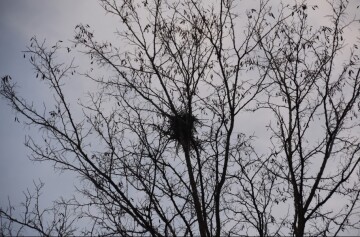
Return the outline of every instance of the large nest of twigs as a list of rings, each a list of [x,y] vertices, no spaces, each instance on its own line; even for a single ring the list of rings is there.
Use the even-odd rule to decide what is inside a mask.
[[[178,143],[178,145],[187,146],[187,144],[189,144],[191,149],[192,148],[196,148],[193,146],[199,146],[198,142],[195,138],[196,131],[196,127],[199,123],[199,120],[193,115],[186,111],[181,111],[176,114],[177,115],[172,115],[168,116],[168,125],[165,129],[164,133],[169,137],[169,139],[174,141]]]

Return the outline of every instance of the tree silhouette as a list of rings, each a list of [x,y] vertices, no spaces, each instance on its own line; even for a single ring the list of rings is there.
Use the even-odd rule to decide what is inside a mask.
[[[56,168],[76,173],[83,180],[82,199],[59,200],[55,207],[41,211],[37,203],[42,185],[36,184],[36,195],[26,194],[25,210],[35,209],[18,218],[13,215],[11,202],[8,208],[0,210],[3,235],[21,233],[24,227],[32,229],[41,235],[62,235],[83,234],[87,235],[158,236],[284,235],[302,236],[306,234],[317,235],[337,234],[348,227],[357,228],[359,223],[352,217],[358,214],[359,184],[358,164],[360,160],[358,134],[359,121],[355,118],[360,93],[357,45],[347,47],[343,38],[344,31],[357,21],[346,19],[347,0],[329,3],[333,10],[330,26],[321,26],[317,29],[307,20],[311,11],[316,14],[317,6],[302,4],[292,5],[281,4],[275,11],[269,1],[259,1],[256,8],[243,9],[240,2],[226,0],[210,2],[193,0],[179,1],[131,1],[100,0],[100,4],[106,12],[117,17],[122,25],[116,34],[122,42],[98,42],[89,25],[77,25],[73,46],[90,57],[90,69],[85,73],[78,73],[77,65],[56,62],[56,56],[63,48],[68,54],[71,49],[58,42],[50,47],[33,37],[26,53],[39,78],[49,85],[54,95],[54,105],[41,111],[16,94],[14,83],[7,78],[2,80],[0,93],[29,124],[40,128],[44,131],[43,141],[36,141],[30,137],[26,142],[34,160],[52,162]],[[268,151],[260,151],[252,144],[256,137],[244,133],[238,118],[243,114],[257,114],[262,111],[271,112],[268,129],[272,134]],[[79,112],[64,90],[67,79],[84,76],[99,87],[97,93],[91,93],[78,104],[83,114],[79,117]],[[337,196],[345,196],[340,210],[331,210],[330,202]],[[91,226],[80,230],[81,218],[86,220]],[[345,49],[350,49],[348,62],[338,61],[346,54]],[[53,216],[53,222],[45,221]]]
[[[347,48],[343,36],[346,29],[355,19],[347,19],[346,12],[348,1],[336,1],[331,5],[332,11],[329,25],[320,27],[316,29],[308,23],[308,7],[304,5],[296,11],[290,21],[285,21],[277,25],[274,34],[266,36],[261,43],[265,65],[269,77],[274,83],[266,89],[267,100],[258,102],[259,107],[268,109],[273,113],[274,123],[268,125],[273,134],[272,139],[273,149],[277,154],[272,161],[273,166],[279,167],[280,173],[273,173],[280,179],[284,180],[283,184],[294,204],[292,227],[295,236],[314,235],[327,235],[331,231],[336,234],[346,226],[357,225],[359,220],[352,220],[348,218],[352,210],[358,212],[359,186],[358,169],[360,160],[359,153],[359,137],[354,134],[359,132],[359,122],[357,118],[360,89],[359,76],[360,72],[357,45]],[[331,199],[341,198],[343,203],[337,203],[337,211],[329,205]],[[349,51],[348,55],[344,55],[343,50]]]

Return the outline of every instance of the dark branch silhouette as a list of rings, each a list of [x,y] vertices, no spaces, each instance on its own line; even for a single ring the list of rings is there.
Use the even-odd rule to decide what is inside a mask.
[[[27,137],[26,146],[32,151],[32,160],[50,162],[58,169],[77,174],[81,178],[83,186],[78,190],[82,198],[57,201],[54,208],[40,210],[38,203],[42,184],[36,186],[36,194],[25,193],[24,216],[15,215],[10,202],[8,208],[0,209],[1,235],[20,235],[26,228],[44,236],[56,235],[161,236],[221,236],[244,235],[274,236],[281,235],[338,235],[342,230],[359,227],[359,168],[360,154],[358,109],[360,93],[359,59],[357,46],[346,45],[343,35],[350,25],[357,25],[356,20],[346,19],[348,4],[346,0],[329,3],[333,10],[328,26],[313,26],[308,19],[310,14],[316,14],[318,6],[305,4],[272,6],[270,1],[259,1],[256,8],[243,10],[241,1],[216,1],[212,3],[194,0],[180,1],[123,1],[101,0],[100,4],[106,12],[116,17],[121,24],[117,33],[120,42],[99,42],[89,25],[77,25],[72,47],[65,46],[62,41],[50,46],[34,37],[24,55],[34,67],[38,78],[49,86],[54,98],[51,105],[40,109],[17,94],[15,84],[9,75],[2,78],[0,94],[29,125],[43,130],[43,141]],[[251,114],[257,116],[265,111],[269,122],[266,130],[272,135],[269,143],[263,147],[254,144],[258,137],[244,132],[247,124],[240,124],[241,116]],[[66,90],[67,80],[84,77],[97,86],[97,91],[89,94],[78,103],[71,100]],[[62,52],[74,53],[78,49],[92,60],[85,74],[73,63],[58,63],[56,56]],[[334,210],[332,205],[340,199],[341,203]],[[83,219],[87,224],[81,229]],[[49,222],[53,213],[54,222]]]

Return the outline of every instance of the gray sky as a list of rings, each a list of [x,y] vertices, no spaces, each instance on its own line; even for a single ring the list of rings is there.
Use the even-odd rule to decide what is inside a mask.
[[[83,0],[71,1],[67,0],[57,1],[47,1],[41,0],[23,1],[14,0],[10,1],[0,1],[0,76],[9,74],[18,84],[18,91],[26,98],[39,104],[48,97],[47,87],[35,80],[35,75],[29,62],[23,58],[22,50],[25,50],[31,37],[35,35],[40,39],[46,39],[49,43],[53,43],[60,39],[65,41],[73,38],[75,26],[80,23],[88,24],[101,31],[106,28],[107,23],[104,11],[95,0]],[[40,179],[45,182],[45,192],[46,200],[54,200],[62,194],[69,195],[73,190],[74,176],[55,174],[51,164],[32,162],[27,158],[29,152],[23,144],[26,134],[37,134],[38,130],[33,129],[29,130],[25,125],[14,122],[15,114],[5,102],[1,99],[0,107],[0,205],[4,206],[8,195],[15,205],[23,199],[22,191],[33,187],[32,181]]]
[[[39,104],[48,97],[47,87],[35,80],[35,75],[29,62],[21,56],[29,43],[30,38],[35,35],[40,39],[46,38],[49,43],[53,43],[60,39],[66,41],[72,39],[75,26],[80,23],[89,24],[95,30],[95,35],[103,38],[112,37],[111,33],[117,29],[111,24],[115,23],[110,15],[106,16],[104,11],[95,0],[64,0],[58,1],[36,0],[29,1],[12,0],[8,1],[0,1],[0,76],[9,74],[19,85],[19,91],[26,98]],[[45,182],[45,192],[44,205],[50,204],[49,202],[56,199],[62,195],[69,196],[74,190],[73,185],[76,177],[67,174],[63,175],[55,172],[50,163],[33,163],[26,157],[30,154],[23,144],[26,134],[38,134],[38,130],[28,128],[14,121],[15,114],[4,101],[0,99],[0,206],[6,205],[8,195],[15,205],[23,200],[22,191],[33,187],[32,182],[40,179]],[[358,31],[349,32],[348,38],[360,35]],[[356,6],[359,0],[353,0],[352,5]]]

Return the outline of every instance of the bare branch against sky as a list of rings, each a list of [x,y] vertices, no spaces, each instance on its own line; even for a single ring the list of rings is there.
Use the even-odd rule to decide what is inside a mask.
[[[0,66],[1,85],[0,146],[0,235],[51,235],[189,236],[288,235],[300,237],[305,235],[320,236],[359,235],[360,219],[360,70],[359,7],[356,1],[339,0],[318,2],[266,0],[252,1],[228,0],[130,0],[68,1],[54,2],[37,0],[29,2],[0,2]]]

